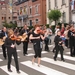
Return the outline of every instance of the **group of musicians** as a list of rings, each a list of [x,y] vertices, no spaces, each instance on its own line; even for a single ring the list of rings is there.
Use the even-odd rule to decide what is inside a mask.
[[[15,66],[16,64],[16,69],[17,73],[20,73],[19,68],[18,58],[17,57],[16,44],[19,45],[21,43],[23,43],[23,54],[24,56],[28,54],[27,52],[29,40],[31,40],[31,41],[33,44],[33,46],[35,54],[32,60],[32,64],[34,64],[35,60],[35,58],[39,57],[38,58],[38,66],[40,66],[41,55],[42,49],[42,44],[44,43],[42,43],[44,40],[45,44],[45,51],[49,51],[48,45],[49,39],[49,37],[52,33],[47,30],[46,31],[46,26],[45,29],[43,29],[39,26],[41,25],[35,25],[35,27],[31,30],[28,29],[27,25],[24,25],[23,29],[18,34],[13,31],[12,29],[7,30],[6,27],[3,27],[2,32],[0,34],[0,38],[3,39],[4,43],[3,45],[2,43],[2,47],[4,59],[7,59],[7,56],[8,56],[8,67],[7,67],[9,72],[12,72],[11,67],[12,54],[14,56]],[[61,32],[59,29],[57,32],[57,35],[56,35],[54,40],[55,44],[55,48],[56,52],[55,53],[54,60],[56,61],[57,56],[59,51],[60,51],[61,55],[61,60],[65,61],[64,60],[63,55],[64,48],[63,47],[63,42],[61,38]],[[73,26],[70,26],[70,28],[68,32],[69,41],[70,45],[69,43],[70,47],[70,54],[71,56],[75,55],[75,43],[74,45],[75,39],[75,34],[74,34],[75,32],[73,31],[71,30],[73,30]],[[17,36],[23,36],[24,34],[24,37],[20,38]],[[13,37],[14,35],[15,36],[14,38],[16,39],[13,39]],[[7,54],[6,53],[6,47],[7,49]],[[25,38],[23,41],[22,38]],[[19,39],[21,40],[16,40]]]

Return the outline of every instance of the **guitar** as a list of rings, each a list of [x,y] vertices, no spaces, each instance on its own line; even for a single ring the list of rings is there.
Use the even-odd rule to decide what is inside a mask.
[[[3,39],[0,39],[0,45],[3,45],[6,38],[6,36],[4,36]]]

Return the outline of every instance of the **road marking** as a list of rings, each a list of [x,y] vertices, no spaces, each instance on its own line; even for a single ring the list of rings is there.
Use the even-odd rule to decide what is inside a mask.
[[[36,63],[35,63],[33,66],[31,61],[30,61],[24,61],[26,62],[22,62],[20,63],[28,67],[40,72],[47,75],[68,75],[64,73],[53,69],[47,67],[42,65],[41,64],[39,68]]]
[[[28,74],[20,70],[21,73],[19,74],[17,73],[15,67],[11,65],[11,70],[14,72],[9,72],[7,69],[7,65],[5,66],[0,67],[0,68],[8,74],[11,75],[28,75]]]
[[[33,50],[33,48],[28,48],[28,50]]]
[[[0,54],[3,54],[3,52],[0,52]]]
[[[1,58],[0,61],[3,61]]]
[[[63,55],[64,57],[64,59],[69,59],[67,60],[75,61],[75,58],[74,58],[70,56]],[[58,55],[59,59],[61,57],[59,53]]]
[[[13,59],[14,59],[13,55],[12,58]],[[20,58],[19,55],[18,58]]]
[[[34,56],[36,54],[30,53],[27,55],[25,56]],[[49,53],[46,51],[42,51],[42,54]]]
[[[54,47],[54,45],[48,45],[48,47]]]
[[[22,50],[18,50],[17,48],[17,52],[20,52]]]
[[[70,54],[70,52],[66,52],[66,54]]]
[[[33,56],[35,54],[32,53],[27,54],[29,55],[25,55],[28,56]]]
[[[42,51],[42,54],[49,53],[46,51]]]
[[[17,50],[17,52],[20,52],[22,50]],[[3,54],[3,52],[0,52],[0,54]]]
[[[54,60],[50,58],[44,57],[45,58],[41,58],[41,60],[46,62],[60,66],[66,68],[73,70],[75,70],[75,65],[61,61],[56,60],[58,61],[54,61]]]

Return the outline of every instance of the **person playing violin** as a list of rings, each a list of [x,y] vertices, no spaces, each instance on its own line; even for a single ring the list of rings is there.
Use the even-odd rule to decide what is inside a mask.
[[[40,25],[35,25],[35,29],[31,34],[29,38],[29,39],[33,41],[33,46],[35,54],[32,60],[32,64],[34,64],[35,58],[39,57],[38,58],[38,66],[40,66],[41,54],[42,49],[41,48],[41,39],[44,40],[46,38],[40,33],[44,33],[40,30]]]
[[[11,68],[11,64],[12,56],[14,57],[15,65],[16,65],[16,69],[17,73],[20,73],[19,68],[18,59],[17,54],[16,47],[15,43],[17,43],[15,39],[12,39],[12,38],[14,35],[14,33],[12,29],[11,29],[9,30],[8,31],[8,36],[5,41],[5,45],[7,48],[8,61],[7,67],[9,72],[12,72]]]

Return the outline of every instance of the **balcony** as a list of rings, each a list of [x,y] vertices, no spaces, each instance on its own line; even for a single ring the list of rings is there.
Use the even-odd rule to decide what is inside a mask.
[[[28,18],[28,15],[21,15],[23,16],[18,16],[19,20],[26,19]]]
[[[25,2],[30,1],[28,0],[17,0],[19,1],[15,4],[18,5],[19,5]]]
[[[36,0],[32,0],[32,2],[38,1]]]

